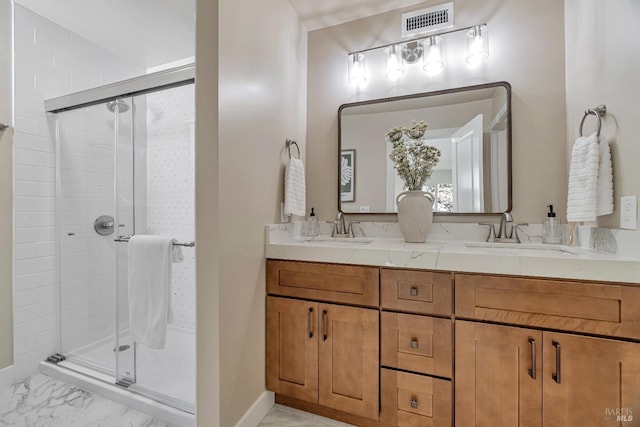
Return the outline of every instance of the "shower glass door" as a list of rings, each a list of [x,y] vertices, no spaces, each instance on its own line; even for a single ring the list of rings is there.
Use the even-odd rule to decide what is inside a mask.
[[[195,241],[194,98],[194,85],[187,85],[133,97],[133,108],[135,151],[134,150],[135,233],[172,237],[180,243]],[[140,393],[189,412],[194,412],[195,404],[195,247],[175,247],[182,252],[183,261],[172,264],[172,279],[170,289],[170,318],[167,327],[166,343],[163,349],[153,349],[140,343],[135,344],[136,380],[131,389]]]
[[[114,241],[115,236],[128,230],[117,226],[122,223],[129,228],[133,225],[132,214],[127,215],[125,203],[116,203],[114,196],[114,185],[116,174],[121,175],[122,166],[130,162],[122,155],[115,156],[115,146],[132,145],[131,117],[127,118],[126,112],[114,111],[108,103],[71,110],[55,115],[52,122],[55,127],[57,146],[56,154],[58,239],[60,298],[60,348],[68,361],[98,372],[107,379],[116,379],[119,347],[114,325],[120,323],[118,316],[122,314],[123,298],[121,290],[116,286],[117,276],[114,266],[120,253]]]
[[[128,294],[128,238],[133,235],[155,235],[171,237],[181,244],[195,241],[194,114],[194,86],[190,84],[135,96],[118,98],[100,104],[68,110],[52,115],[51,125],[55,127],[57,144],[57,203],[60,300],[60,351],[66,358],[62,365],[122,386],[158,401],[192,413],[195,408],[195,247],[178,245],[183,261],[172,264],[173,275],[170,287],[171,316],[168,320],[166,343],[164,349],[153,349],[131,339],[129,310],[144,310],[144,307],[129,307]]]

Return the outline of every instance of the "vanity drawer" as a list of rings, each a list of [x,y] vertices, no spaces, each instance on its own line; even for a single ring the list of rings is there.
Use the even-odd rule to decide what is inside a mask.
[[[462,274],[455,274],[455,316],[460,317],[520,325],[532,326],[602,335],[640,339],[640,287],[623,285],[579,282],[560,280]]]
[[[382,365],[425,374],[428,374],[451,378],[452,368],[452,324],[450,319],[446,319],[415,315],[386,312],[381,313],[381,361]]]
[[[382,308],[426,314],[450,315],[452,311],[452,275],[448,273],[440,273],[425,271],[404,270],[382,268],[381,273],[381,288]]]
[[[306,262],[267,260],[267,293],[273,294],[325,301],[378,307],[379,303],[379,270],[375,267],[366,267]]]
[[[452,426],[452,389],[450,381],[412,374],[383,368],[381,372],[381,410],[380,419],[385,425],[400,426]]]

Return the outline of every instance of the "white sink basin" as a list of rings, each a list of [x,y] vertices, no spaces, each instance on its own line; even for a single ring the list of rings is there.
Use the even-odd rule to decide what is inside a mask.
[[[303,244],[310,244],[326,246],[337,246],[360,245],[366,245],[371,243],[374,239],[360,238],[343,238],[323,236],[317,236],[319,237],[308,238],[299,242]]]
[[[565,255],[577,255],[578,253],[575,249],[560,245],[534,244],[501,243],[478,242],[464,242],[465,246],[471,248],[476,248],[493,253],[498,253],[518,255],[538,255],[542,254]]]

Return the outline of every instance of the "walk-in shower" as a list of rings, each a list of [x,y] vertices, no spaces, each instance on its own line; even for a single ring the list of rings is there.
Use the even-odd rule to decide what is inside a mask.
[[[124,389],[186,412],[195,413],[195,299],[194,160],[194,67],[186,66],[145,76],[67,96],[45,101],[50,126],[56,135],[56,198],[58,271],[60,318],[59,354],[52,357],[50,363],[117,385]],[[183,243],[184,262],[174,264],[170,296],[173,321],[169,324],[165,349],[151,349],[131,340],[129,333],[128,268],[128,236],[145,234],[169,236]]]

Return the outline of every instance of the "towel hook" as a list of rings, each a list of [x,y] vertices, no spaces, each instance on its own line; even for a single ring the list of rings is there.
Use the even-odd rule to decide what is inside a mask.
[[[588,115],[595,115],[598,121],[597,134],[598,138],[601,132],[602,122],[601,118],[605,115],[607,110],[606,105],[602,104],[594,108],[585,110],[585,112],[581,121],[579,130],[579,134],[582,138],[583,134],[583,126],[586,119]]]
[[[300,159],[300,150],[298,144],[293,140],[286,139],[286,143],[285,144],[288,150],[289,159],[290,158],[292,158],[291,151],[291,146],[294,145],[295,145],[297,152],[297,159]]]

